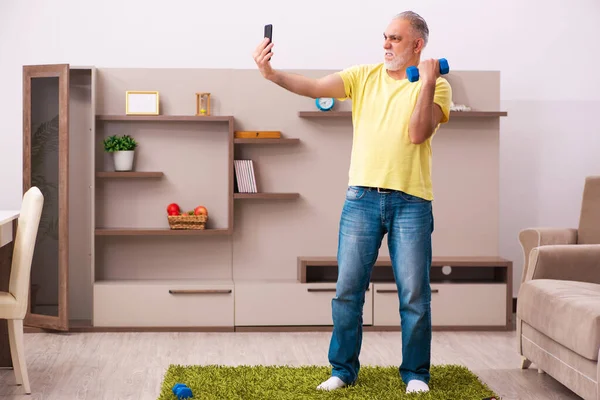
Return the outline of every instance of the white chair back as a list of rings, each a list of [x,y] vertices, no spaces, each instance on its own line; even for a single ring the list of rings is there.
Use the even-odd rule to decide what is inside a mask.
[[[14,246],[9,287],[9,291],[15,298],[18,304],[18,314],[19,318],[24,318],[26,314],[29,294],[29,288],[32,262],[37,235],[43,207],[44,199],[43,195],[38,187],[32,186],[24,195],[16,233],[14,240]]]

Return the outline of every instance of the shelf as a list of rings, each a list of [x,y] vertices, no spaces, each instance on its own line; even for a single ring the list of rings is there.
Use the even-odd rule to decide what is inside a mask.
[[[507,116],[507,112],[503,111],[450,111],[451,118],[479,118],[498,117]],[[298,116],[304,118],[346,118],[351,117],[352,113],[351,111],[331,111],[327,112],[315,111],[299,111]]]
[[[107,171],[97,172],[96,175],[97,178],[160,178],[164,176],[164,172],[128,171],[119,172],[117,171],[113,172]]]
[[[112,279],[107,279],[97,280],[92,284],[100,286],[106,285],[108,286],[113,285],[117,286],[124,285],[165,285],[163,286],[173,285],[234,285],[234,280],[212,279],[194,279],[182,278],[180,279],[118,279],[120,280]]]
[[[442,256],[432,257],[430,278],[432,282],[483,283],[491,283],[506,282],[508,276],[512,276],[512,262],[501,257],[455,256],[446,257]],[[335,282],[337,278],[337,260],[335,256],[297,257],[297,264],[298,279],[300,283],[319,282]],[[375,263],[371,278],[372,282],[394,282],[394,275],[390,257],[379,257]],[[452,267],[449,276],[442,271],[445,266]]]
[[[243,138],[236,138],[233,143],[240,144],[296,144],[300,142],[300,139],[296,138],[261,138],[257,139]]]
[[[234,199],[295,199],[300,197],[299,193],[234,193]]]
[[[234,116],[204,116],[182,115],[109,115],[96,115],[96,121],[145,121],[168,122],[233,122]]]
[[[167,228],[96,228],[95,231],[96,236],[187,236],[206,235],[210,236],[217,235],[229,235],[230,233],[229,229],[215,229],[193,230],[174,230]]]
[[[496,117],[500,117],[507,116],[507,112],[503,111],[450,111],[451,118],[462,118],[460,117],[468,118],[479,118]]]
[[[300,111],[298,114],[299,117],[306,118],[344,118],[351,117],[352,113],[351,111]]]
[[[457,267],[495,267],[499,265],[508,265],[509,261],[503,257],[493,256],[433,256],[431,265],[438,267],[448,266]],[[337,266],[337,260],[336,256],[299,256],[298,261],[302,265]],[[376,261],[374,266],[392,266],[391,257],[381,256]]]

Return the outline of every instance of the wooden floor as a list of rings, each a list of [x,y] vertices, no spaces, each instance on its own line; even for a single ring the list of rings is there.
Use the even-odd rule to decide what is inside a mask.
[[[15,385],[13,370],[0,370],[0,399],[67,399],[71,400],[84,399],[156,399],[165,369],[172,363],[187,364],[290,364],[294,365],[307,364],[327,365],[327,350],[330,334],[326,332],[282,333],[185,333],[30,333],[25,335],[26,355],[32,390],[32,396],[22,395],[22,388]],[[436,364],[450,363],[466,365],[505,400],[512,399],[525,400],[529,399],[562,400],[579,398],[547,374],[538,374],[534,364],[528,371],[519,369],[520,358],[517,353],[515,338],[516,332],[434,332],[432,362]],[[401,340],[399,332],[365,332],[361,359],[363,365],[398,365],[401,359]]]

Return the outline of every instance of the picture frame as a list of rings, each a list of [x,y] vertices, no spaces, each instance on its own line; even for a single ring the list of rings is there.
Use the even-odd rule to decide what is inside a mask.
[[[160,111],[159,106],[159,91],[126,91],[126,115],[159,115]]]

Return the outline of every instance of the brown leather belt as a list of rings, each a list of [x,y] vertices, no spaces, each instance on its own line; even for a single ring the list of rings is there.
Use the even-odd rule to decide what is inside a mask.
[[[377,187],[364,187],[365,189],[370,190],[375,190],[380,193],[387,193],[398,192],[397,190],[385,188]]]

